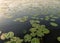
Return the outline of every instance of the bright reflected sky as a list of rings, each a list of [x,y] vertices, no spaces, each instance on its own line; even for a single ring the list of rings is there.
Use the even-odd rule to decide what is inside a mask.
[[[58,5],[60,4],[60,1],[56,0],[0,0],[0,19],[2,15],[2,17],[3,17],[7,15],[11,12],[15,12],[23,9],[28,8],[28,6],[35,7],[41,7],[41,9],[43,9],[42,6],[45,8],[49,7],[47,6],[52,6],[52,9],[54,6],[54,8]]]

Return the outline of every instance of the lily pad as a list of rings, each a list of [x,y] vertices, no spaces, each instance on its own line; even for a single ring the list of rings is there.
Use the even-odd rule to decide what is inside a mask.
[[[35,34],[34,32],[29,34],[33,37],[37,36],[36,35],[36,33]]]
[[[24,37],[24,41],[26,42],[30,42],[32,37],[30,36],[32,35],[26,34]]]
[[[30,32],[36,32],[37,30],[37,28],[32,28],[31,27]]]
[[[20,18],[17,18],[14,20],[13,21],[25,22],[27,21],[28,17],[29,16],[24,16]]]
[[[46,34],[50,33],[51,32],[47,29],[43,29],[43,33]]]
[[[58,25],[57,23],[52,22],[49,24],[55,27],[59,26]]]
[[[31,43],[40,43],[40,40],[37,38],[33,38],[31,41]]]
[[[60,37],[57,37],[57,40],[60,41]]]
[[[50,21],[55,21],[55,19],[50,19]]]
[[[47,21],[50,19],[49,16],[46,16],[45,19]]]
[[[36,32],[36,33],[38,37],[43,37],[44,35],[44,33],[39,31]]]

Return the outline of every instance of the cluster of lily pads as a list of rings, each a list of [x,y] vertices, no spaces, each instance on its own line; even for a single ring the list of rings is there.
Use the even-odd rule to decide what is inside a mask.
[[[58,25],[58,24],[54,22],[56,18],[57,19],[60,18],[52,15],[43,17],[44,18],[40,17],[42,18],[38,17],[40,15],[33,15],[29,21],[31,25],[32,26],[29,30],[30,33],[25,34],[23,39],[19,38],[21,37],[16,37],[13,32],[4,33],[2,34],[0,39],[3,40],[9,39],[10,40],[4,43],[24,43],[22,42],[31,43],[41,43],[42,38],[47,34],[51,33],[50,32],[49,28],[48,30],[47,27],[45,25],[41,25],[40,23],[41,21],[39,20],[43,20],[50,21],[48,20],[52,21],[50,23],[51,26],[57,27]],[[17,18],[14,20],[12,21],[18,21],[23,23],[24,21],[24,23],[28,20],[28,16],[24,16],[21,18]],[[57,40],[60,41],[60,37],[58,37]],[[26,32],[26,31],[25,30],[25,32]]]
[[[28,17],[29,16],[25,16],[21,18],[17,18],[13,21],[25,22],[27,21]]]
[[[50,32],[46,27],[45,25],[40,25],[39,23],[41,22],[37,20],[30,20],[30,23],[32,26],[30,30],[29,29],[30,33],[29,34],[25,34],[24,39],[20,39],[19,37],[15,37],[13,32],[3,33],[1,36],[1,40],[11,39],[8,41],[4,43],[22,43],[23,41],[26,42],[30,43],[28,42],[33,43],[41,43],[41,39],[45,34],[49,34]]]
[[[5,40],[10,39],[9,41],[3,43],[22,43],[24,41],[18,37],[14,36],[14,33],[12,32],[7,32],[9,33],[4,33],[0,36],[1,38],[0,37],[1,40]]]
[[[41,43],[41,38],[45,36],[45,34],[49,34],[50,32],[46,27],[45,25],[41,25],[40,26],[39,21],[35,20],[37,21],[33,20],[30,20],[30,22],[32,26],[33,27],[29,30],[30,32],[30,34],[26,34],[24,37],[24,41],[26,42],[37,43]]]

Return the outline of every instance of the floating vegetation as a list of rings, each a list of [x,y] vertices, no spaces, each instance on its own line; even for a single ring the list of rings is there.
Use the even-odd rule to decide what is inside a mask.
[[[1,36],[1,40],[11,39],[8,41],[3,43],[22,43],[23,41],[23,39],[18,38],[20,37],[15,37],[13,32],[9,32],[7,33],[3,33]]]
[[[31,43],[40,43],[40,42],[39,38],[33,38],[31,41]]]
[[[37,31],[37,28],[32,28],[31,27],[30,32],[32,32],[32,33]]]
[[[49,15],[50,19],[51,18],[55,15]]]
[[[26,42],[30,42],[32,37],[28,34],[27,33],[24,37],[24,41]]]
[[[31,24],[36,23],[40,23],[40,21],[38,20],[30,20],[30,22]]]
[[[1,40],[9,39],[10,38],[14,37],[14,33],[13,32],[9,32],[7,33],[3,33],[1,36]]]
[[[60,43],[60,37],[57,37],[57,39]]]
[[[33,37],[37,36],[36,35],[36,33],[33,32],[29,34],[32,36]]]
[[[35,32],[35,36],[36,35],[40,37],[43,37],[45,33],[46,34],[50,33],[50,31],[44,26],[46,25],[40,25],[39,22],[38,22],[31,20],[30,22],[33,28],[30,29],[31,34],[33,34],[33,37]]]
[[[25,16],[21,18],[17,18],[13,21],[25,22],[27,21],[28,17],[29,16]]]
[[[57,19],[60,17],[53,16],[52,18]]]
[[[9,15],[11,16],[6,16],[6,18],[13,18],[13,16]]]
[[[40,19],[37,17],[30,17],[33,19]]]
[[[10,39],[11,40],[4,43],[22,43],[24,41],[18,37],[14,37]]]
[[[55,27],[59,26],[58,25],[57,23],[52,22],[49,24]]]
[[[43,37],[51,32],[50,31],[46,26],[47,25],[41,24],[40,25],[41,21],[39,20],[44,20],[48,22],[49,20],[52,21],[51,23],[50,21],[50,25],[56,27],[59,25],[56,23],[54,23],[54,22],[58,17],[53,16],[55,15],[45,16],[41,18],[37,17],[39,15],[35,15],[30,18],[32,19],[29,19],[29,20],[28,19],[28,16],[24,16],[20,18],[17,18],[13,21],[26,22],[27,21],[27,19],[29,22],[31,26],[29,30],[28,29],[29,33],[25,30],[23,30],[24,37],[21,39],[21,38],[14,35],[14,32],[2,33],[2,35],[0,30],[1,37],[0,35],[0,39],[3,40],[7,40],[7,39],[9,40],[3,43],[41,43],[41,40],[43,40]],[[60,41],[60,37],[58,37],[57,40]]]
[[[34,14],[33,17],[35,17],[39,16],[39,14]]]
[[[47,21],[50,19],[49,16],[46,16],[45,19]]]
[[[44,20],[44,18],[40,18],[40,20]]]
[[[55,19],[50,19],[50,21],[55,21]]]

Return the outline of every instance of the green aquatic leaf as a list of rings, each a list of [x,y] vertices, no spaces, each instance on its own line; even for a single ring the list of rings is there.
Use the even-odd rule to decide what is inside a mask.
[[[38,20],[30,20],[30,22],[31,24],[36,23],[40,23],[40,21]]]
[[[14,37],[14,33],[12,32],[7,32],[9,33],[5,33],[1,35],[1,39],[3,40],[8,39]]]
[[[13,21],[25,22],[28,20],[28,16],[24,16],[20,18],[17,18],[14,20]]]
[[[39,30],[39,31],[36,32],[37,36],[39,37],[43,37],[44,35],[44,33]]]
[[[58,19],[60,17],[54,16],[51,18]]]
[[[33,32],[29,34],[32,36],[33,37],[37,36],[36,35],[36,33]]]
[[[51,15],[48,17],[53,17],[55,15]]]
[[[4,43],[22,43],[24,41],[18,37],[14,37],[10,39],[11,40]]]
[[[58,25],[57,23],[52,22],[49,24],[55,27],[59,26]]]
[[[46,16],[45,19],[46,20],[48,21],[50,19],[49,16]]]
[[[55,21],[55,19],[50,19],[50,21]]]
[[[38,20],[40,18],[36,17],[30,17],[33,19]]]
[[[2,39],[0,40],[5,40],[6,39],[5,35],[7,34],[4,34],[6,33],[2,34],[0,38]]]
[[[60,37],[57,37],[57,40],[60,41]]]
[[[32,37],[30,36],[32,35],[26,34],[24,37],[24,41],[26,42],[30,42]]]
[[[44,20],[44,18],[40,18],[40,20]]]
[[[40,42],[39,38],[33,38],[31,41],[31,43],[40,43]]]
[[[49,17],[54,19],[58,19],[59,17],[54,15],[50,15]]]
[[[5,38],[8,39],[14,37],[14,33],[12,32],[7,32],[9,33],[5,33]]]
[[[36,32],[37,30],[37,28],[32,28],[28,31],[32,32]]]
[[[6,43],[11,43],[11,41],[6,41],[8,42],[3,42]]]
[[[38,27],[38,30],[42,31],[43,29],[44,31],[45,25],[40,25],[40,27]]]
[[[8,32],[8,34],[7,34],[9,38],[10,38],[14,37],[14,33],[12,32]]]
[[[14,37],[10,40],[13,41],[15,41],[17,43],[22,43],[24,41],[18,37]]]
[[[46,34],[50,33],[51,32],[47,29],[43,29],[43,33]]]
[[[33,25],[31,26],[36,28],[40,27],[40,25],[36,23],[30,24]]]
[[[33,17],[35,17],[39,16],[39,14],[34,14]]]
[[[42,28],[43,28],[47,27],[44,25],[39,26]]]

